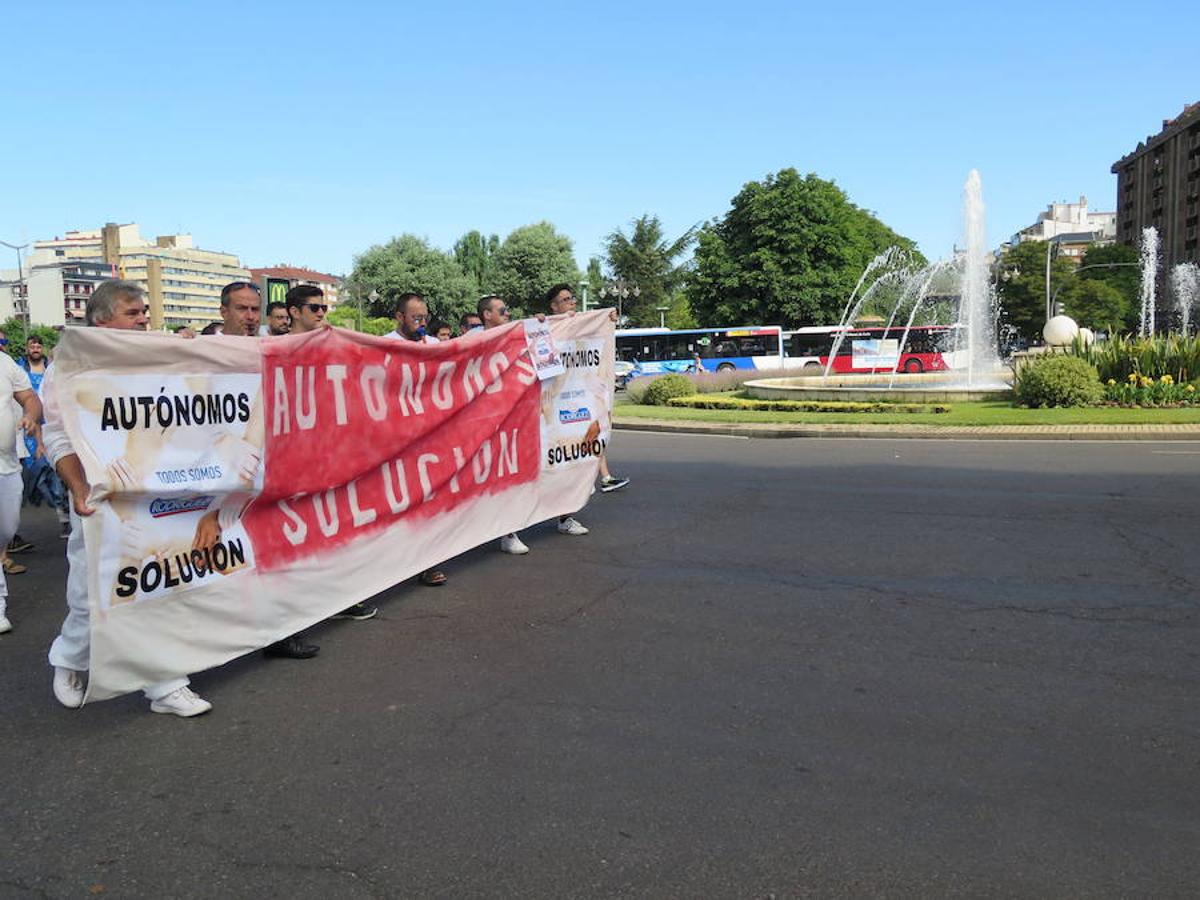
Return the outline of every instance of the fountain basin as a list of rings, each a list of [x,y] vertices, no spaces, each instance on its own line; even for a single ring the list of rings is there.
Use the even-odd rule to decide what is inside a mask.
[[[894,377],[879,374],[815,376],[796,376],[760,379],[746,382],[743,386],[748,395],[757,399],[776,400],[921,403],[967,402],[1011,399],[1011,373],[1006,370],[999,370],[975,379],[972,385],[965,384],[966,373],[954,371],[913,374],[898,374]]]

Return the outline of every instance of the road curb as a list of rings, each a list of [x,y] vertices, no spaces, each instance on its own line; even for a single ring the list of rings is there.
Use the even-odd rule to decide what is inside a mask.
[[[614,420],[614,428],[618,430],[680,434],[700,434],[756,438],[869,438],[892,439],[1079,440],[1130,441],[1200,441],[1200,425],[1131,425],[1019,426],[1009,425],[965,427],[906,425],[758,425],[746,423],[734,424],[646,420],[637,422]]]

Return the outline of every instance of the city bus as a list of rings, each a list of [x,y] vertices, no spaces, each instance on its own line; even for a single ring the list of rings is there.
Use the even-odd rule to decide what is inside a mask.
[[[948,370],[965,366],[965,354],[955,349],[963,344],[960,326],[912,326],[905,339],[905,327],[860,327],[816,326],[801,328],[784,334],[785,368],[800,368],[806,375],[824,372],[839,333],[844,335],[836,357],[830,371],[836,373],[873,373],[897,371],[911,373]]]
[[[737,370],[778,369],[782,364],[782,329],[778,326],[744,326],[746,327],[673,330],[662,328],[625,329],[616,331],[616,358],[635,365],[634,376],[677,372],[695,372],[698,366],[702,371],[717,372]]]

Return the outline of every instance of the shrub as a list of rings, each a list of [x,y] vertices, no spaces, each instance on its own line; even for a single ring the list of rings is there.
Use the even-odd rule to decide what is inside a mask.
[[[950,411],[950,406],[906,403],[770,400],[733,397],[689,396],[668,400],[668,406],[699,409],[835,413],[946,413]]]
[[[694,393],[701,394],[717,393],[740,389],[746,381],[756,380],[765,377],[770,377],[771,373],[754,370],[735,370],[720,372],[706,372],[691,375],[694,386]]]
[[[1031,407],[1071,407],[1095,405],[1101,401],[1103,390],[1096,367],[1078,356],[1057,354],[1042,357],[1019,368],[1015,380],[1015,394],[1019,404]]]
[[[652,379],[641,394],[641,399],[634,401],[649,405],[666,405],[671,398],[689,396],[696,393],[696,388],[691,379],[681,374],[669,374]]]

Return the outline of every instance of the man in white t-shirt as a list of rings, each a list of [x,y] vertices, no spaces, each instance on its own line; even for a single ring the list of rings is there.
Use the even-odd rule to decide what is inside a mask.
[[[44,382],[46,401],[45,452],[70,492],[72,505],[72,527],[67,546],[68,572],[66,590],[68,614],[49,651],[49,661],[54,670],[53,691],[59,702],[70,708],[82,707],[85,695],[85,678],[90,662],[90,608],[88,600],[88,576],[87,551],[80,519],[96,512],[87,502],[91,490],[83,466],[66,433],[52,386],[54,365],[48,369]],[[85,318],[89,326],[145,332],[147,320],[144,290],[135,283],[121,280],[108,280],[100,284],[87,299]],[[144,691],[153,712],[188,717],[204,714],[212,705],[191,691],[187,676],[147,686]]]
[[[429,343],[439,343],[438,339],[425,331],[429,322],[428,307],[422,295],[412,292],[401,295],[395,313],[396,329],[384,336],[389,338]]]
[[[396,329],[384,336],[392,339],[437,344],[439,339],[426,333],[426,327],[429,321],[428,307],[421,295],[414,292],[408,292],[400,296],[395,314]],[[421,573],[419,581],[428,586],[442,586],[446,581],[446,575],[435,567]]]
[[[0,388],[18,404],[21,414],[18,420],[15,405],[4,397],[0,397],[0,435],[15,435],[19,428],[40,442],[40,423],[42,416],[42,406],[26,372],[18,366],[7,353],[0,351]],[[6,547],[18,528],[23,486],[16,443],[9,440],[0,440],[0,547]],[[12,626],[6,615],[7,585],[3,570],[0,568],[0,633],[11,631]]]

